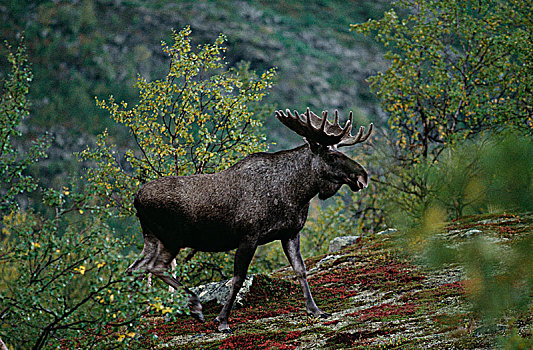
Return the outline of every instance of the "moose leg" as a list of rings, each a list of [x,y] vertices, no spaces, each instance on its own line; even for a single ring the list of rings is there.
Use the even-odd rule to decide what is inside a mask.
[[[147,284],[150,288],[152,285],[152,273],[149,273],[147,277]],[[173,272],[176,266],[176,261],[177,260],[173,259],[170,264],[170,268],[168,269]],[[176,289],[173,287],[169,285],[169,292],[171,293],[175,292]],[[176,273],[171,273],[172,277],[176,278]]]
[[[232,281],[232,285],[230,293],[226,302],[218,316],[216,317],[215,322],[219,323],[218,328],[219,331],[225,333],[233,333],[228,324],[228,318],[236,297],[245,280],[248,268],[256,249],[256,244],[248,242],[240,245],[235,254],[234,269],[234,275]]]
[[[203,323],[205,319],[202,312],[202,306],[197,295],[189,289],[181,284],[178,280],[169,273],[171,270],[171,266],[174,261],[175,255],[171,253],[165,248],[161,242],[159,242],[158,253],[156,258],[148,269],[149,272],[158,277],[167,284],[174,289],[183,288],[190,296],[188,301],[188,305],[191,311],[191,315]]]
[[[168,273],[172,265],[176,266],[174,259],[176,254],[169,252],[163,245],[141,222],[143,230],[144,245],[141,257],[128,267],[125,273],[130,274],[136,271],[148,273],[148,282],[151,286],[151,274],[158,276],[173,289],[183,288],[190,296],[188,301],[188,305],[191,311],[192,316],[203,322],[204,318],[202,311],[202,306],[199,299],[194,292],[182,285],[178,280]]]
[[[145,272],[148,270],[149,266],[153,264],[153,261],[156,257],[158,253],[158,247],[160,243],[158,239],[151,234],[143,227],[143,233],[144,245],[143,249],[141,253],[141,257],[128,267],[126,271],[127,274],[131,274],[136,271],[140,271]]]
[[[282,240],[283,250],[295,272],[295,274],[300,283],[303,290],[306,305],[307,313],[312,316],[324,318],[330,316],[330,314],[322,311],[318,308],[312,296],[307,280],[306,268],[300,252],[300,236],[299,232],[296,236],[291,238]]]
[[[199,297],[192,291],[188,288],[182,285],[177,279],[170,275],[165,272],[157,271],[152,273],[158,277],[174,289],[183,288],[190,296],[188,301],[188,305],[191,311],[191,315],[203,323],[205,320],[202,311],[202,306]]]

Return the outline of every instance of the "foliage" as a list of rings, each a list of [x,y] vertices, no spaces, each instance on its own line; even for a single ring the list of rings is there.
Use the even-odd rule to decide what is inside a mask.
[[[514,230],[513,225],[520,224],[522,220],[519,215],[504,215],[504,219],[488,219],[469,225],[461,216],[465,214],[475,214],[491,212],[525,212],[533,210],[533,174],[531,167],[533,160],[533,145],[529,139],[516,134],[509,134],[504,137],[492,137],[484,142],[453,147],[440,162],[427,165],[425,173],[430,192],[426,194],[424,205],[420,205],[410,219],[400,207],[391,207],[391,223],[404,233],[401,243],[405,250],[424,257],[424,262],[440,270],[452,264],[461,266],[468,280],[466,295],[472,303],[474,311],[490,324],[499,322],[503,316],[510,317],[521,314],[533,307],[533,276],[531,268],[533,261],[533,236],[531,226]],[[446,234],[442,235],[445,226],[451,232],[464,231],[463,236],[471,238],[460,244],[450,245]],[[456,215],[458,224],[447,224],[448,220]],[[491,236],[492,230],[496,230],[497,238]]]
[[[174,44],[162,44],[164,52],[170,57],[170,67],[165,79],[149,82],[142,78],[138,78],[139,103],[129,110],[126,102],[117,103],[112,96],[108,101],[97,101],[100,107],[109,111],[112,118],[118,123],[126,126],[138,146],[137,150],[127,150],[122,160],[109,145],[110,138],[106,131],[98,136],[97,148],[84,150],[80,155],[81,159],[93,161],[96,166],[88,170],[87,179],[93,191],[105,202],[107,207],[116,208],[121,216],[133,215],[133,197],[142,183],[164,176],[177,176],[218,172],[228,167],[246,154],[266,149],[264,134],[260,133],[262,116],[268,111],[257,105],[273,82],[274,70],[268,70],[258,77],[245,65],[227,70],[223,57],[225,36],[220,35],[213,44],[200,45],[196,53],[191,48],[190,27],[173,34]],[[218,276],[223,278],[229,275],[231,259],[229,255],[201,253],[194,258],[183,275],[186,279],[196,275],[195,281],[206,281]]]
[[[27,97],[29,86],[33,76],[28,66],[22,36],[15,51],[6,43],[8,50],[8,60],[12,67],[10,75],[5,82],[2,88],[2,93],[0,100],[0,214],[5,214],[18,208],[17,197],[20,193],[34,190],[38,187],[36,181],[26,173],[27,168],[35,161],[46,156],[45,152],[48,146],[48,141],[46,136],[36,139],[30,149],[23,156],[16,148],[14,141],[23,135],[19,128],[23,119],[28,117],[29,104]]]
[[[529,211],[533,209],[533,173],[530,166],[533,161],[533,145],[528,138],[516,133],[505,133],[501,135],[491,135],[448,148],[446,153],[439,162],[421,162],[418,167],[411,168],[414,172],[414,176],[423,176],[428,191],[418,201],[413,197],[411,207],[403,207],[397,203],[392,203],[388,208],[388,213],[393,213],[395,208],[405,227],[414,222],[421,222],[427,211],[437,207],[442,210],[443,220],[458,219],[466,215],[472,215],[490,212],[515,211]],[[406,220],[406,213],[413,213],[412,220]]]
[[[455,146],[450,146],[442,153],[440,161],[426,160],[422,159],[408,166],[403,162],[402,151],[396,146],[394,138],[387,134],[381,135],[373,135],[372,152],[364,155],[365,163],[370,165],[371,178],[368,189],[360,194],[352,194],[352,205],[346,208],[359,220],[359,226],[373,232],[398,223],[393,219],[397,215],[407,225],[422,218],[422,213],[437,200],[449,211],[450,218],[456,218],[468,212],[464,209],[469,206],[472,199],[464,194],[470,178],[479,176],[479,157],[477,153],[482,146],[474,142],[470,142],[470,148],[462,143]],[[469,208],[477,212],[478,207],[474,205]]]
[[[531,131],[532,126],[532,87],[531,82],[533,50],[533,25],[530,20],[530,4],[524,0],[475,2],[423,0],[409,1],[400,0],[394,3],[401,11],[389,10],[381,20],[371,20],[363,24],[352,25],[353,30],[366,34],[374,33],[376,37],[388,50],[386,57],[391,61],[388,69],[370,78],[372,88],[379,98],[383,108],[389,115],[389,125],[397,134],[397,145],[408,154],[406,162],[412,162],[432,155],[435,159],[445,147],[457,140],[465,139],[487,129],[496,130],[513,126]]]
[[[172,175],[176,176],[216,172],[226,168],[242,156],[265,148],[263,135],[257,132],[261,126],[261,121],[248,110],[247,103],[260,100],[264,95],[264,90],[271,87],[274,72],[270,70],[260,77],[250,76],[246,81],[234,71],[221,71],[225,66],[221,55],[226,50],[222,45],[225,39],[221,34],[214,44],[199,47],[200,53],[192,52],[190,38],[190,27],[174,33],[174,44],[170,46],[163,42],[163,49],[170,58],[170,69],[165,79],[148,82],[142,78],[138,78],[139,103],[129,110],[126,102],[117,104],[112,96],[108,101],[97,101],[100,107],[109,111],[112,118],[118,123],[127,127],[134,138],[140,152],[126,151],[124,161],[117,159],[110,145],[107,131],[99,136],[96,150],[87,149],[79,155],[82,159],[95,161],[97,166],[88,170],[88,179],[97,194],[106,199],[124,215],[132,215],[133,196],[140,184],[159,177]]]
[[[40,213],[30,209],[23,210],[9,201],[2,209],[10,212],[2,212],[0,250],[0,336],[8,345],[18,349],[34,348],[111,348],[135,342],[136,332],[135,327],[141,320],[141,315],[149,313],[180,313],[185,302],[181,299],[169,300],[168,295],[147,289],[132,277],[125,276],[126,260],[123,253],[128,244],[127,240],[114,234],[103,220],[102,210],[94,206],[92,196],[77,190],[64,187],[60,190],[41,188],[43,206]],[[26,62],[24,47],[21,42],[15,53],[9,57],[13,64],[12,74],[2,98],[1,133],[6,136],[3,150],[7,156],[2,159],[8,171],[16,167],[18,177],[26,167],[43,156],[45,148],[41,140],[35,144],[36,151],[27,153],[19,164],[15,154],[12,135],[23,135],[18,131],[22,117],[27,115],[27,104],[26,95],[31,74]],[[36,179],[26,176],[20,181],[6,182],[6,190],[12,201],[15,195],[27,196],[28,192],[37,188]]]
[[[121,253],[126,247],[126,242],[116,237],[98,217],[93,217],[86,208],[69,212],[70,209],[57,207],[59,216],[51,219],[30,212],[16,212],[3,218],[3,232],[5,239],[1,242],[0,265],[0,316],[2,320],[0,335],[7,344],[19,349],[32,348],[36,349],[57,347],[108,348],[124,343],[131,343],[136,335],[136,327],[142,319],[143,314],[150,312],[178,313],[186,305],[182,299],[168,300],[157,293],[124,274],[126,257]],[[157,299],[166,301],[164,305]]]
[[[381,146],[374,148],[373,163],[379,170],[371,180],[377,183],[378,198],[374,201],[382,208],[388,224],[401,229],[405,234],[402,246],[426,257],[427,261],[440,268],[451,262],[462,266],[472,284],[466,291],[475,308],[486,320],[493,322],[503,315],[531,308],[532,297],[530,269],[523,266],[531,266],[531,233],[526,233],[524,238],[506,247],[489,240],[484,233],[478,238],[457,247],[450,247],[439,234],[447,221],[464,215],[505,210],[525,211],[533,208],[532,174],[533,152],[531,141],[520,136],[532,133],[531,81],[533,50],[532,42],[533,26],[530,18],[530,4],[522,0],[473,2],[420,0],[412,1],[395,1],[396,9],[388,11],[382,19],[352,26],[353,30],[367,35],[372,34],[388,49],[389,69],[370,78],[371,85],[388,115],[392,134],[384,133],[379,140]]]
[[[438,208],[427,211],[424,227],[419,227],[407,237],[411,246],[422,252],[426,263],[435,268],[440,269],[451,264],[456,264],[462,267],[467,279],[466,285],[466,295],[472,303],[473,310],[488,324],[494,324],[501,321],[503,316],[512,323],[514,319],[529,312],[533,306],[533,274],[530,267],[533,262],[533,236],[530,232],[524,233],[515,231],[511,226],[516,223],[521,223],[522,219],[520,215],[507,214],[507,219],[485,220],[469,229],[463,229],[474,236],[461,244],[450,245],[443,236],[434,235],[441,230],[443,223]],[[490,231],[494,226],[499,229],[497,233],[504,238],[495,239],[490,235]],[[512,242],[500,243],[511,238]],[[457,225],[460,229],[461,221]],[[515,233],[519,237],[512,237]],[[501,223],[499,227],[495,226]]]
[[[488,139],[483,135],[488,131],[493,133],[515,128],[526,134],[531,133],[531,76],[533,50],[532,41],[533,27],[529,17],[529,5],[522,0],[477,2],[439,1],[427,0],[407,1],[402,0],[394,2],[395,8],[385,13],[382,19],[352,25],[352,30],[367,35],[372,35],[385,46],[390,65],[388,69],[370,78],[371,87],[380,100],[382,108],[388,115],[391,132],[385,131],[373,137],[373,152],[366,156],[365,164],[371,164],[373,189],[377,196],[365,194],[361,200],[355,194],[352,201],[368,209],[369,218],[359,217],[360,225],[372,229],[396,211],[405,219],[419,221],[422,214],[438,196],[452,217],[457,217],[472,208],[477,200],[465,194],[475,195],[473,185],[468,179],[478,171],[479,161],[475,147],[458,157],[450,155],[461,150],[461,144],[470,139]],[[441,175],[453,173],[461,175],[453,179]],[[457,167],[464,168],[461,173]]]

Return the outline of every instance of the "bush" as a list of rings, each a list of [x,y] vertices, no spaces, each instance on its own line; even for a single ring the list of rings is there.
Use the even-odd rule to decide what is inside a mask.
[[[211,44],[199,46],[197,53],[192,50],[190,37],[191,29],[187,27],[173,34],[174,41],[172,45],[162,44],[163,50],[170,58],[170,67],[165,79],[149,82],[139,77],[137,85],[139,89],[139,103],[130,109],[126,103],[116,103],[112,96],[108,101],[96,101],[100,107],[109,111],[112,118],[118,123],[128,128],[137,146],[136,150],[130,149],[119,155],[110,144],[110,137],[107,132],[99,135],[97,147],[80,152],[80,158],[94,162],[96,166],[88,170],[87,180],[93,192],[98,195],[103,206],[114,209],[118,216],[133,216],[133,197],[142,183],[164,176],[173,175],[177,176],[218,172],[228,167],[247,154],[266,149],[265,138],[261,131],[261,119],[266,110],[256,106],[273,83],[274,70],[265,71],[259,78],[244,65],[228,70],[223,58],[225,36],[221,35]],[[180,264],[187,272],[182,274],[185,282],[201,283],[220,278],[226,278],[232,274],[232,253],[197,253],[187,266]],[[184,259],[189,254],[183,250],[178,259]]]
[[[8,62],[12,65],[11,72],[3,86],[0,102],[0,216],[18,208],[17,196],[23,192],[34,191],[37,187],[37,182],[25,172],[31,164],[40,158],[47,157],[45,152],[49,145],[46,135],[34,141],[32,146],[25,155],[21,155],[13,144],[22,134],[18,128],[23,119],[27,118],[29,114],[29,103],[27,99],[30,83],[33,77],[32,73],[27,64],[27,59],[23,42],[25,38],[21,37],[19,45],[15,51],[6,43],[8,50]]]
[[[533,144],[529,138],[515,134],[491,135],[479,141],[454,146],[440,162],[426,166],[428,185],[432,190],[425,198],[425,206],[420,206],[411,220],[406,220],[405,212],[398,207],[392,218],[393,225],[405,233],[401,242],[404,249],[424,258],[424,262],[439,269],[454,263],[463,267],[468,283],[467,294],[477,314],[490,323],[497,322],[503,316],[514,317],[533,308],[533,256],[533,237],[528,226],[525,232],[514,232],[507,243],[494,242],[482,231],[479,235],[460,244],[452,244],[441,234],[451,218],[459,219],[465,214],[502,213],[521,213],[533,210]],[[520,222],[520,215],[506,214],[510,217]]]
[[[60,210],[57,218],[48,219],[31,212],[17,212],[3,217],[3,234],[6,238],[1,242],[0,265],[0,317],[2,321],[0,336],[9,345],[19,349],[31,348],[35,349],[60,347],[75,348],[107,348],[123,343],[132,343],[139,334],[137,327],[142,320],[142,316],[150,312],[180,312],[186,301],[179,299],[173,301],[129,277],[124,274],[128,259],[123,252],[127,246],[127,241],[116,237],[100,219],[91,215],[90,210],[78,209],[70,213]],[[157,297],[174,307],[161,304]]]
[[[27,95],[31,72],[28,68],[23,43],[19,43],[19,48],[8,56],[12,66],[12,74],[5,84],[1,101],[0,134],[4,136],[0,160],[4,177],[2,187],[4,198],[1,209],[0,262],[0,339],[4,339],[7,345],[18,349],[51,347],[56,348],[107,348],[137,341],[140,332],[136,327],[142,320],[142,315],[149,313],[180,313],[185,304],[183,299],[170,300],[167,291],[158,295],[158,291],[148,290],[145,285],[124,274],[128,259],[124,255],[129,243],[127,239],[118,236],[105,224],[106,211],[94,205],[93,196],[64,186],[61,190],[39,188],[36,179],[24,173],[28,166],[43,156],[46,145],[43,139],[38,139],[31,151],[22,157],[18,156],[13,146],[13,136],[22,136],[17,130],[23,117],[27,115]],[[17,201],[37,189],[43,203],[39,213],[31,209],[21,209]]]
[[[395,9],[388,11],[382,19],[369,21],[363,24],[352,25],[353,30],[368,35],[372,35],[387,48],[386,58],[390,60],[390,68],[370,78],[371,86],[378,97],[384,110],[389,114],[389,126],[397,133],[396,144],[411,156],[407,160],[422,158],[437,158],[444,148],[456,140],[466,139],[486,130],[499,130],[513,127],[532,130],[531,107],[531,70],[533,26],[529,20],[530,6],[527,1],[519,0],[504,2],[498,0],[464,4],[454,0],[419,0],[413,1],[399,0],[394,2]]]

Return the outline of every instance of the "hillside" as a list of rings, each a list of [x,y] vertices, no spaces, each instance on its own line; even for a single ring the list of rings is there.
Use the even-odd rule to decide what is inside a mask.
[[[533,349],[533,156],[530,69],[533,29],[527,1],[472,3],[421,1],[390,12],[391,0],[316,0],[312,1],[222,0],[17,0],[0,3],[0,38],[7,43],[0,48],[1,109],[0,190],[2,194],[0,232],[0,338],[14,348],[255,349],[359,349],[376,348],[485,349],[490,348]],[[221,334],[213,322],[230,287],[230,280],[195,287],[203,301],[206,324],[183,314],[186,304],[182,294],[172,296],[157,278],[153,286],[124,272],[142,247],[138,221],[133,214],[133,197],[143,182],[167,174],[218,171],[259,147],[264,137],[243,133],[256,124],[239,101],[229,101],[236,90],[243,91],[255,115],[262,119],[270,151],[291,147],[303,140],[277,121],[270,110],[311,108],[315,111],[338,109],[342,118],[353,109],[356,125],[376,125],[372,140],[345,153],[369,170],[365,171],[336,153],[336,147],[309,146],[315,155],[305,165],[312,170],[301,178],[272,178],[266,168],[253,176],[264,185],[241,191],[245,197],[258,192],[271,196],[270,186],[293,190],[302,182],[311,181],[322,196],[343,183],[371,180],[363,192],[342,191],[321,205],[314,199],[301,238],[311,289],[320,308],[332,314],[326,320],[307,317],[301,289],[276,242],[259,250],[249,270],[251,275],[229,321],[234,334]],[[205,75],[205,56],[188,55],[188,40],[178,40],[186,49],[178,50],[186,88],[174,90],[176,80],[156,81],[165,77],[170,64],[160,45],[173,40],[171,33],[190,26],[194,46],[213,42],[221,32],[227,36],[226,67],[243,73],[237,82],[217,78],[224,65]],[[197,253],[182,250],[177,259],[182,283],[192,286],[232,276],[232,254]],[[155,207],[164,215],[176,215],[175,236],[157,234],[158,223],[147,225],[165,244],[164,255],[180,246],[181,228],[199,224],[198,218],[183,221],[180,212],[198,202],[218,186],[204,186],[202,195],[168,188]],[[139,79],[151,80],[156,89],[143,91],[149,102],[112,120],[106,111],[96,108],[95,99],[123,100],[131,107],[137,105]],[[277,81],[269,95],[257,106],[251,76],[276,66]],[[349,30],[351,23],[363,23],[354,30],[373,33],[389,52],[384,59],[382,46]],[[341,238],[351,242],[324,255],[333,236],[358,234]],[[211,216],[243,215],[215,204]],[[373,81],[376,95],[370,92],[367,78],[378,71],[387,73]],[[169,90],[184,106],[175,114],[179,102],[164,99]],[[205,111],[222,111],[217,121],[206,117]],[[273,168],[296,169],[282,160]],[[180,166],[180,157],[192,159],[192,166]],[[264,224],[258,215],[249,225],[258,227]],[[73,153],[86,149],[82,164]],[[162,114],[165,125],[149,120]],[[49,134],[50,148],[40,136]],[[199,109],[187,108],[197,100]],[[279,227],[269,225],[267,235]],[[229,123],[235,115],[241,124]],[[194,86],[200,94],[186,92]],[[246,141],[251,148],[237,148]]]
[[[212,42],[222,32],[228,37],[226,57],[230,66],[238,67],[248,62],[251,69],[260,73],[271,67],[277,67],[277,83],[261,104],[272,108],[304,109],[308,106],[318,111],[339,108],[343,117],[348,110],[354,110],[357,123],[366,123],[370,120],[379,125],[385,124],[384,116],[379,112],[377,100],[364,79],[385,66],[379,45],[362,36],[349,32],[349,24],[379,17],[389,8],[390,1],[313,1],[303,4],[298,1],[196,1],[84,0],[79,1],[16,1],[0,6],[0,38],[15,46],[19,32],[24,32],[34,78],[30,89],[31,117],[24,121],[25,138],[20,141],[20,150],[28,149],[32,139],[47,132],[51,135],[52,143],[47,160],[42,161],[32,169],[46,186],[61,187],[66,177],[77,177],[81,166],[72,154],[94,144],[96,135],[107,128],[118,147],[137,148],[126,129],[116,124],[106,112],[96,107],[95,98],[106,99],[111,95],[130,104],[137,103],[138,93],[135,84],[139,75],[149,80],[162,79],[168,68],[168,58],[161,49],[161,41],[171,42],[171,30],[190,25],[193,31],[192,38],[195,44]],[[294,146],[301,140],[279,123],[272,115],[264,121],[266,135],[272,151]],[[3,45],[0,49],[0,80],[4,80],[10,68],[6,60],[6,50]]]
[[[306,261],[311,289],[319,307],[333,315],[329,319],[323,320],[306,317],[300,288],[290,268],[284,268],[270,275],[256,275],[241,308],[234,310],[229,321],[236,334],[230,335],[218,333],[212,321],[221,308],[214,301],[204,304],[204,313],[208,322],[203,324],[183,315],[177,322],[167,322],[162,318],[149,318],[144,325],[153,338],[138,339],[144,348],[175,349],[366,349],[426,348],[435,349],[484,349],[497,347],[499,337],[516,329],[518,335],[532,342],[533,310],[498,321],[496,325],[486,326],[472,309],[469,298],[475,291],[475,281],[468,279],[461,267],[452,265],[446,268],[432,271],[418,266],[404,256],[395,243],[394,231],[389,230],[370,237],[365,237],[343,250],[312,258]],[[449,224],[441,235],[446,238],[450,246],[457,246],[481,236],[504,247],[520,237],[531,234],[533,227],[533,214],[520,215],[488,215],[465,218]]]
[[[93,97],[105,98],[112,94],[118,99],[135,103],[136,93],[134,85],[138,73],[149,80],[161,78],[169,64],[160,47],[161,41],[169,40],[172,28],[179,30],[186,25],[192,26],[195,43],[212,42],[221,32],[228,36],[227,58],[231,66],[244,61],[250,63],[251,68],[260,72],[272,67],[278,67],[278,82],[267,101],[279,108],[302,109],[309,106],[318,110],[338,108],[342,111],[353,108],[360,119],[377,118],[376,100],[369,92],[365,77],[384,66],[376,44],[349,32],[349,24],[380,16],[388,7],[388,1],[316,1],[303,3],[296,1],[132,1],[85,0],[76,2],[64,1],[22,1],[0,6],[0,17],[3,23],[0,31],[2,38],[14,43],[16,34],[24,30],[35,77],[30,94],[33,105],[31,124],[51,128],[57,133],[93,134],[113,126],[106,113],[97,109]],[[286,143],[278,132],[279,124],[267,122],[268,136],[282,145]],[[6,61],[0,61],[0,78],[5,77],[8,67]]]

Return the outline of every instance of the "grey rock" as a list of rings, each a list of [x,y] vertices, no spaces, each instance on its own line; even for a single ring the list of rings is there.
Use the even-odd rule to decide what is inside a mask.
[[[467,231],[461,236],[465,237],[469,237],[480,234],[481,232],[482,234],[482,231],[478,229],[472,229]]]
[[[337,237],[330,241],[329,246],[329,251],[330,253],[339,251],[340,250],[356,243],[359,238],[360,240],[360,236],[345,236],[341,237]]]
[[[385,235],[392,234],[398,232],[398,230],[393,228],[388,228],[384,230],[377,233],[377,235]]]
[[[228,297],[231,287],[232,281],[233,280],[229,279],[224,281],[218,282],[214,282],[198,286],[190,289],[200,298],[201,303],[206,303],[215,300],[219,305],[224,305]],[[240,290],[236,297],[235,304],[240,307],[249,291],[254,279],[255,275],[250,275],[246,277],[246,278]]]
[[[341,255],[329,255],[318,261],[318,262],[313,268],[308,271],[308,276],[309,276],[319,271],[324,270],[324,266],[325,266],[330,263],[332,263],[337,259],[343,256]],[[293,277],[296,279],[296,276]]]

